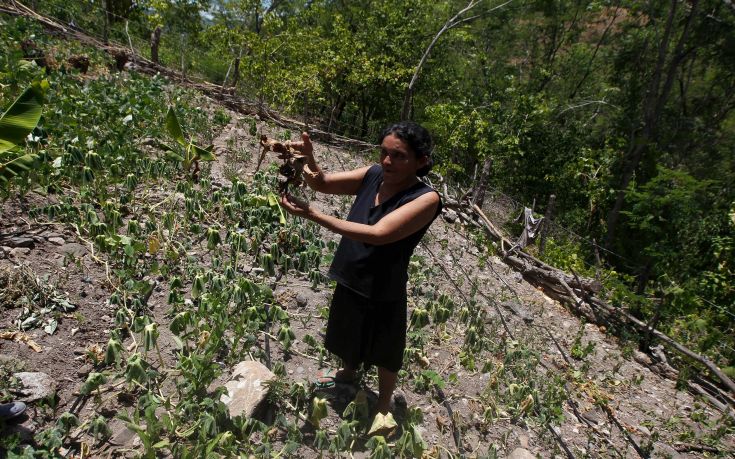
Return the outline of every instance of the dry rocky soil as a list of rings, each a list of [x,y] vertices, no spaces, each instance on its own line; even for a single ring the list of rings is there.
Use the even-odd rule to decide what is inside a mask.
[[[411,376],[400,379],[395,411],[399,420],[408,407],[420,407],[424,419],[419,429],[433,456],[489,457],[496,453],[500,457],[626,457],[694,457],[729,455],[735,450],[735,436],[720,412],[648,369],[649,358],[603,329],[583,323],[560,304],[532,286],[484,247],[479,247],[472,231],[439,217],[417,249],[411,277],[409,310],[414,307],[421,292],[434,288],[448,296],[456,306],[446,324],[427,326],[425,349],[404,364]],[[40,372],[48,375],[56,399],[42,402],[19,392],[18,398],[30,400],[28,414],[20,425],[6,427],[5,432],[18,431],[27,438],[44,427],[59,413],[72,410],[83,420],[96,410],[109,418],[113,436],[101,445],[91,441],[93,457],[132,456],[141,443],[114,415],[132,404],[112,388],[99,408],[78,393],[93,365],[89,353],[103,352],[114,322],[114,307],[109,304],[111,289],[103,259],[70,226],[35,223],[27,211],[47,199],[29,193],[22,201],[15,197],[3,203],[0,234],[15,234],[0,251],[0,270],[6,277],[21,270],[29,274],[18,288],[32,288],[35,283],[68,301],[74,308],[46,313],[38,327],[25,332],[41,349],[36,353],[27,342],[0,339],[0,362],[3,378],[17,372]],[[312,290],[309,280],[295,275],[276,282],[275,296],[290,315],[296,338],[291,351],[286,353],[275,339],[270,344],[273,362],[283,362],[288,379],[310,383],[323,369],[334,365],[334,360],[321,361],[303,340],[306,333],[320,340],[326,323],[324,311],[333,293],[326,285]],[[214,140],[219,159],[209,169],[213,183],[226,188],[235,175],[247,181],[252,175],[260,149],[248,131],[248,121],[229,111],[232,120]],[[471,357],[461,352],[469,329],[458,319],[462,306],[483,309],[484,336],[493,351],[480,355],[471,370],[460,363]],[[556,403],[561,422],[546,428],[538,416],[516,416],[519,410],[538,413],[543,406],[520,406],[511,395],[522,384],[557,388],[541,397],[550,405]],[[344,170],[370,163],[368,153],[356,153],[316,142],[316,157],[326,171]],[[161,353],[165,361],[173,361],[175,348],[167,326],[167,285],[159,282],[148,303],[161,328]],[[341,384],[317,393],[329,401],[329,414],[322,427],[334,430],[339,425],[344,407],[352,400],[358,388]],[[328,213],[344,216],[349,206],[348,197],[312,196],[312,203]],[[22,308],[0,309],[0,333],[17,331]],[[417,375],[433,372],[441,379],[442,391],[417,384]],[[362,378],[361,386],[373,402],[378,383],[373,369]],[[279,138],[284,130],[259,119],[258,132]],[[298,457],[317,457],[318,452],[305,443],[297,452]],[[149,191],[153,199],[173,192],[173,184]],[[528,367],[525,376],[510,376],[509,366]],[[45,331],[51,317],[56,317],[56,329]],[[336,240],[335,236],[323,231],[324,240]],[[370,453],[357,447],[356,458]],[[221,384],[227,381],[230,369],[225,369]]]

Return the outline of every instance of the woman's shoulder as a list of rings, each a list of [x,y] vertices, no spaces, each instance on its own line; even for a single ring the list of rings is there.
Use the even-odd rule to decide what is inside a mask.
[[[374,165],[370,166],[366,172],[365,177],[366,179],[371,178],[382,177],[383,171],[382,172],[382,167],[378,164],[372,164]]]
[[[366,187],[367,185],[382,181],[383,173],[382,168],[379,164],[374,164],[367,169],[363,178],[361,186],[361,189]]]

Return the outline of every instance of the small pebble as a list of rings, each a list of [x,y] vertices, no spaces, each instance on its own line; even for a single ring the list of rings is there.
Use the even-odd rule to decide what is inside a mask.
[[[78,376],[82,377],[86,377],[94,368],[91,364],[86,364],[79,368],[77,372]]]

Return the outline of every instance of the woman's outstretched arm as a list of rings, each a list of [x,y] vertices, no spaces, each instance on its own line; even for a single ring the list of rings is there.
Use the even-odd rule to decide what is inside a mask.
[[[289,195],[282,196],[281,204],[289,213],[306,218],[336,233],[357,241],[375,245],[383,245],[400,240],[418,231],[430,222],[435,216],[439,203],[439,197],[437,193],[429,192],[389,213],[374,225],[361,224],[340,219],[323,213],[311,207],[306,203]]]

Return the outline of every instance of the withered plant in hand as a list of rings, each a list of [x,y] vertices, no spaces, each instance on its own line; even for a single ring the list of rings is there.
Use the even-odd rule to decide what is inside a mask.
[[[280,175],[278,189],[279,194],[287,194],[289,185],[296,187],[302,186],[304,182],[303,177],[304,167],[308,157],[297,150],[292,146],[290,141],[282,142],[272,139],[262,134],[260,141],[262,147],[262,151],[256,169],[259,170],[261,164],[267,152],[271,151],[278,154],[278,158],[284,162],[279,168]]]

